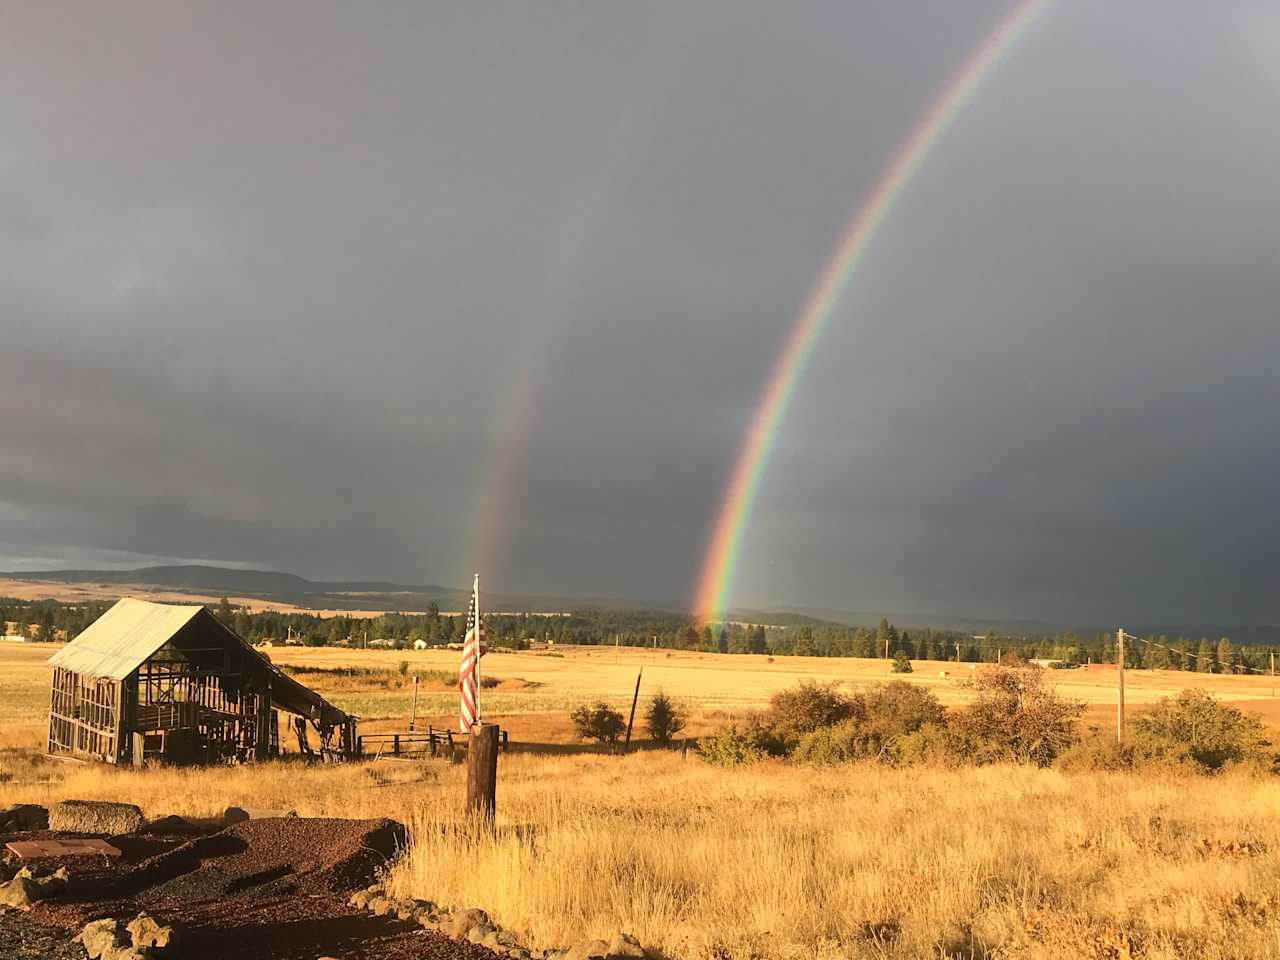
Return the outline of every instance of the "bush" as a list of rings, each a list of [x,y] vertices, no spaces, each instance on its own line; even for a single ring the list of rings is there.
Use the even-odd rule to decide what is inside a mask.
[[[761,761],[770,755],[770,751],[760,735],[762,731],[761,726],[749,724],[741,727],[736,724],[731,723],[712,736],[701,741],[698,748],[699,754],[704,761],[719,766],[734,766]]]
[[[804,735],[791,753],[792,759],[804,763],[828,765],[869,758],[878,758],[881,752],[881,744],[869,737],[865,724],[858,720],[846,720],[833,726],[819,728]]]
[[[579,739],[593,739],[600,743],[616,743],[626,728],[622,714],[601,701],[591,706],[584,705],[575,709],[570,716]]]
[[[892,670],[893,673],[903,674],[913,672],[913,667],[907,655],[904,651],[898,650],[895,655]]]
[[[662,745],[669,745],[673,739],[686,725],[686,718],[683,710],[660,689],[650,702],[645,715],[647,727],[654,741]]]
[[[890,756],[894,763],[905,766],[914,765],[930,765],[954,767],[971,762],[975,752],[973,745],[967,738],[945,722],[926,723],[917,730],[898,736],[891,745]]]
[[[1077,723],[1084,710],[1084,704],[1064,700],[1045,684],[1042,670],[989,667],[979,671],[971,684],[978,691],[976,700],[953,717],[952,732],[966,742],[973,751],[972,759],[979,763],[1012,760],[1047,766],[1062,752],[1078,740]]]
[[[912,732],[927,724],[941,722],[944,717],[944,709],[938,700],[927,688],[903,681],[892,681],[869,690],[861,696],[861,711],[867,724],[885,738]]]
[[[1133,749],[1140,760],[1160,760],[1191,764],[1205,771],[1215,771],[1229,763],[1258,762],[1266,759],[1269,745],[1259,720],[1217,700],[1203,691],[1186,689],[1175,698],[1163,698],[1151,711],[1138,715],[1133,722]]]
[[[939,724],[945,715],[942,706],[928,689],[901,681],[895,681],[874,688],[851,699],[854,717],[834,725],[816,729],[802,737],[792,753],[794,759],[804,762],[826,764],[862,759],[895,760],[897,756],[895,745],[899,738],[918,730],[927,724]]]
[[[1114,732],[1102,732],[1094,730],[1091,734],[1064,750],[1054,761],[1054,766],[1068,772],[1084,772],[1117,771],[1129,769],[1135,765],[1135,751],[1132,743],[1116,744]]]
[[[774,694],[762,721],[787,749],[793,748],[806,734],[818,729],[831,726],[855,717],[861,704],[839,692],[834,684],[822,685],[806,680],[795,687]]]

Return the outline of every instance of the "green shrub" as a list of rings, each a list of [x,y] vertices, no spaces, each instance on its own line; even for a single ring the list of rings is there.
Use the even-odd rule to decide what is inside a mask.
[[[1215,771],[1230,763],[1258,762],[1267,760],[1269,743],[1260,720],[1222,703],[1203,691],[1186,689],[1175,698],[1164,698],[1149,711],[1138,715],[1133,721],[1133,748],[1138,758],[1194,765],[1204,771]]]
[[[925,688],[902,681],[895,681],[871,689],[852,698],[854,716],[842,722],[810,731],[799,740],[792,753],[793,758],[802,762],[829,764],[861,759],[896,760],[895,743],[900,737],[915,732],[927,724],[941,723],[945,712],[935,697]]]
[[[911,662],[904,651],[898,650],[895,655],[892,667],[892,672],[900,674],[913,673],[913,668]]]
[[[865,719],[865,723],[883,739],[912,732],[927,724],[941,722],[944,717],[944,708],[934,695],[925,687],[898,680],[879,685],[863,693],[860,698],[861,704],[859,712]]]
[[[648,706],[645,717],[647,727],[653,740],[662,745],[669,745],[673,739],[686,725],[686,718],[683,710],[660,689]]]
[[[742,726],[731,723],[710,737],[703,738],[698,747],[699,756],[706,762],[720,766],[735,766],[758,762],[770,756],[770,751],[760,737],[761,727],[749,724]]]
[[[590,706],[583,705],[571,712],[570,716],[580,739],[593,739],[600,743],[616,743],[626,728],[626,724],[621,713],[602,701]]]
[[[798,762],[819,765],[829,765],[863,759],[879,757],[883,745],[869,737],[865,724],[857,720],[847,720],[840,723],[811,731],[802,737],[791,753],[792,759]]]
[[[806,734],[818,729],[831,726],[854,717],[860,711],[860,703],[838,692],[834,684],[822,685],[806,680],[794,687],[774,694],[761,720],[789,752]]]
[[[957,767],[971,762],[975,752],[971,742],[945,722],[928,723],[913,731],[895,738],[890,749],[890,757],[895,764],[905,766],[920,765]]]
[[[1117,744],[1113,732],[1094,731],[1079,741],[1063,750],[1054,761],[1054,766],[1068,772],[1083,772],[1116,771],[1131,769],[1135,764],[1135,750],[1131,743]]]

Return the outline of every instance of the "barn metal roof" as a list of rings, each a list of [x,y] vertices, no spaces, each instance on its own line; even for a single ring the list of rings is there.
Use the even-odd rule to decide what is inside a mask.
[[[203,607],[158,604],[132,598],[125,598],[120,600],[69,644],[50,659],[50,664],[87,676],[120,680],[128,676],[200,613]]]
[[[274,704],[291,712],[334,723],[347,719],[349,715],[335,707],[318,694],[284,673],[267,658],[218,620],[204,606],[183,606],[154,603],[133,598],[123,598],[49,660],[49,664],[88,676],[122,681],[194,621],[200,636],[240,645],[271,677]]]

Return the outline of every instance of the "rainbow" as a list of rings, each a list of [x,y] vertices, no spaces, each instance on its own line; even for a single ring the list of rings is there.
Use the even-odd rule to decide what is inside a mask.
[[[925,114],[897,148],[881,177],[856,211],[792,327],[783,350],[774,365],[737,458],[705,556],[694,604],[694,614],[704,622],[720,619],[727,606],[748,521],[780,427],[802,372],[869,246],[895,204],[947,129],[976,93],[982,83],[1050,5],[1053,0],[1021,0],[951,78]]]

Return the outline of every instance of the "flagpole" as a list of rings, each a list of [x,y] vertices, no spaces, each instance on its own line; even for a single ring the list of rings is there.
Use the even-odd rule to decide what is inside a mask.
[[[473,595],[475,599],[475,632],[474,636],[475,650],[475,725],[479,725],[481,721],[480,702],[481,679],[480,666],[482,649],[481,642],[482,633],[481,628],[482,623],[478,587],[478,573],[474,573],[473,582]]]

